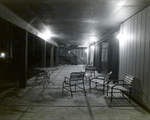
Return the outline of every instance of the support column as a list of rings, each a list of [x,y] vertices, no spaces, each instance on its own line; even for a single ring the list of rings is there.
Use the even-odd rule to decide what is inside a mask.
[[[42,67],[46,67],[46,41],[40,40],[42,41],[41,46],[42,46],[41,49],[42,49],[41,54],[41,63],[42,61],[41,65]],[[44,42],[44,43],[43,44],[43,42]]]
[[[90,60],[91,50],[89,45],[88,50],[87,61],[87,65],[91,64],[90,63]]]
[[[52,44],[51,49],[51,54],[50,65],[51,67],[54,66],[54,46]]]
[[[10,58],[12,58],[12,50],[13,52],[12,47],[12,25],[10,28]]]
[[[44,41],[44,57],[43,55],[44,61],[44,67],[46,67],[46,41]]]
[[[58,47],[55,47],[55,65],[58,66]]]
[[[10,38],[9,25],[7,23],[6,28],[6,41],[5,39],[6,45],[6,56],[5,54],[6,67],[7,69],[9,66],[9,58],[10,60],[9,56],[10,42]]]
[[[28,53],[27,55],[28,51],[28,33],[26,30],[25,35],[23,39],[21,39],[20,44],[20,55],[19,59],[20,63],[20,71],[19,86],[21,88],[25,88],[27,84],[27,57]],[[20,33],[21,35],[22,37],[22,33]]]

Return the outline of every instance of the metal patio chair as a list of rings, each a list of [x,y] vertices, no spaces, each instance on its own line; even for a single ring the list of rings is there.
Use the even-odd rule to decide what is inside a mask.
[[[64,92],[64,88],[65,89],[70,92],[71,92],[71,96],[73,99],[73,94],[74,92],[83,91],[86,97],[86,93],[84,83],[84,78],[85,72],[73,72],[70,74],[70,78],[66,77],[64,77],[64,79],[62,89],[62,94]],[[77,90],[78,87],[79,90]]]
[[[102,74],[98,75],[95,77],[90,78],[89,85],[90,93],[91,91],[91,89],[98,89],[98,86],[101,86],[103,91],[103,95],[105,91],[105,87],[107,87],[107,85],[109,82],[109,78],[112,73],[112,71],[106,74]],[[92,82],[93,83],[95,84],[95,87],[91,87]]]

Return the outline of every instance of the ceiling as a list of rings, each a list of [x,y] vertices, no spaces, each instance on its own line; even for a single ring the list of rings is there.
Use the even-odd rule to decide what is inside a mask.
[[[65,45],[67,44],[81,46],[83,47],[98,41],[106,36],[112,32],[116,30],[118,30],[120,24],[127,19],[136,13],[150,4],[150,0],[0,0],[0,3],[9,9],[21,18],[43,33],[47,31],[48,30],[49,31],[51,35],[51,39],[56,42],[60,45]]]

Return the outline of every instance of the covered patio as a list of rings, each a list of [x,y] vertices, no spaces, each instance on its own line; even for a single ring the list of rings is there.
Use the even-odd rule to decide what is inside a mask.
[[[0,94],[0,107],[1,105],[0,114],[0,119],[3,120],[11,120],[9,119],[16,120],[150,120],[150,114],[143,109],[132,101],[129,103],[125,100],[114,100],[111,104],[110,100],[109,95],[107,96],[100,90],[92,90],[92,92],[89,92],[89,88],[88,81],[89,80],[85,81],[86,92],[86,96],[81,92],[75,92],[72,99],[69,92],[65,90],[62,94],[62,83],[65,76],[69,76],[71,72],[85,71],[85,65],[59,65],[57,70],[51,75],[51,79],[54,83],[56,85],[50,84],[45,88],[41,85],[37,85],[34,77],[27,80],[27,87],[23,89],[16,87],[11,88],[4,92]]]

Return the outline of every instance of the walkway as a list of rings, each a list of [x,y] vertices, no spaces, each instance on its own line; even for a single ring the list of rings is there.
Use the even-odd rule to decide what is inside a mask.
[[[134,103],[130,104],[125,101],[121,101],[121,105],[119,100],[117,103],[116,101],[112,104],[110,104],[110,102],[109,98],[105,98],[101,91],[96,90],[92,90],[90,94],[88,88],[88,83],[86,83],[86,86],[87,96],[84,96],[84,93],[80,92],[75,93],[73,98],[71,98],[70,93],[66,91],[62,94],[62,81],[64,80],[64,76],[69,76],[71,72],[76,71],[82,71],[84,70],[84,66],[80,65],[77,66],[73,65],[61,65],[60,67],[59,65],[59,70],[55,71],[51,76],[51,78],[55,84],[55,86],[51,85],[53,84],[48,85],[44,90],[42,85],[36,85],[35,83],[35,79],[33,78],[29,79],[28,82],[28,86],[24,89],[13,88],[6,91],[1,94],[0,95],[0,120],[150,120],[150,114],[149,114],[137,105]]]

